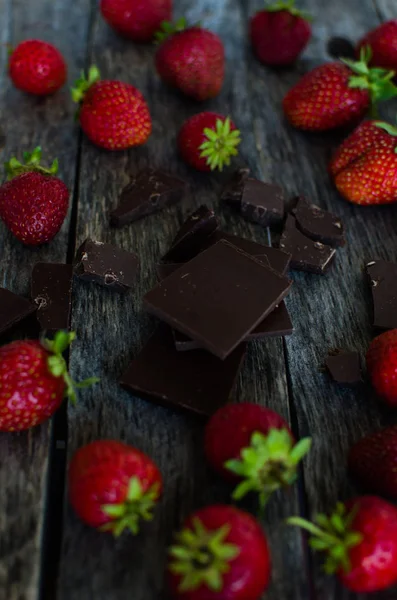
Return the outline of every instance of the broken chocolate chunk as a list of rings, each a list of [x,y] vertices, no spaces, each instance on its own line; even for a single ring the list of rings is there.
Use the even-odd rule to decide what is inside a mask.
[[[328,270],[336,253],[335,249],[318,241],[315,241],[306,236],[297,229],[295,219],[292,215],[288,215],[283,233],[279,244],[280,249],[291,254],[292,256],[290,267],[292,269],[310,272],[310,273],[323,274]]]
[[[221,195],[221,200],[230,204],[236,208],[240,208],[241,200],[245,181],[246,181],[250,173],[250,169],[246,168],[242,168],[237,170],[229,181],[226,185]]]
[[[162,261],[179,262],[186,262],[197,255],[207,238],[215,232],[219,226],[219,222],[213,211],[208,208],[203,204],[185,221],[172,243],[171,248],[163,258]]]
[[[305,198],[299,197],[296,206],[292,211],[296,219],[296,223],[298,227],[304,234],[312,239],[334,247],[345,245],[344,228],[341,220],[329,212],[309,203]]]
[[[360,361],[360,356],[358,352],[338,351],[338,352],[327,357],[325,365],[334,382],[344,385],[353,385],[362,382],[362,375]]]
[[[110,214],[111,224],[116,227],[121,227],[149,215],[159,211],[168,206],[180,200],[185,190],[186,184],[181,180],[162,171],[148,168],[138,173],[122,191],[120,198],[119,206]]]
[[[74,272],[81,279],[94,282],[106,287],[119,291],[125,291],[129,288],[134,287],[135,281],[139,267],[139,258],[134,254],[112,245],[88,239],[83,242],[77,251],[74,264]]]
[[[36,311],[36,306],[24,298],[4,288],[0,288],[0,335]]]
[[[166,325],[161,324],[138,355],[132,362],[122,377],[121,385],[138,396],[169,408],[188,411],[204,416],[210,416],[219,408],[228,402],[243,360],[246,348],[246,344],[240,344],[224,362],[204,350],[195,350],[191,352],[178,352],[175,348],[171,330]]]
[[[73,271],[73,266],[68,264],[44,263],[37,263],[33,266],[31,285],[31,297],[37,308],[36,316],[42,330],[52,333],[62,329],[69,329],[70,321],[71,304]]]
[[[373,325],[381,329],[392,329],[397,328],[397,264],[380,260],[370,262],[366,266],[366,270],[370,280],[373,302]]]
[[[259,224],[265,227],[278,224],[284,219],[285,203],[284,193],[281,187],[254,179],[248,178],[244,183],[241,201],[241,214],[248,220]]]

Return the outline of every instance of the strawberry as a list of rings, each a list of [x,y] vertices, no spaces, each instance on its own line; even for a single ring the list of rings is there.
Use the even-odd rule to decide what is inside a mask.
[[[56,159],[50,168],[40,166],[41,148],[37,146],[32,153],[25,152],[23,155],[25,163],[23,164],[15,158],[11,158],[9,162],[5,164],[8,180],[0,188],[0,217],[18,240],[29,246],[37,246],[49,241],[57,234],[67,214],[69,199],[69,192],[65,184],[55,176],[58,170],[58,163]]]
[[[203,112],[193,116],[184,122],[178,136],[178,144],[181,155],[186,162],[198,170],[203,171],[209,171],[217,169],[221,171],[225,165],[229,165],[231,161],[231,157],[238,154],[237,147],[241,140],[239,131],[229,117],[225,117],[221,115],[211,112]]]
[[[213,505],[197,511],[188,518],[183,529],[176,537],[176,544],[170,548],[170,557],[168,567],[169,586],[174,598],[185,600],[259,600],[268,585],[270,577],[270,556],[267,541],[258,522],[249,514],[231,506],[223,505]]]
[[[28,93],[42,96],[51,94],[55,92],[64,85],[67,77],[67,67],[63,57],[59,50],[52,45],[40,40],[27,40],[20,43],[16,48],[11,50],[9,62],[9,74],[12,81],[16,88]]]
[[[77,81],[72,91],[72,97],[75,102],[80,103],[79,118],[82,129],[89,139],[98,146],[110,150],[121,150],[144,144],[150,135],[152,128],[150,112],[141,92],[131,85],[116,80],[106,80],[100,81],[100,75],[98,69],[94,66],[89,69],[88,79],[83,76]]]
[[[349,469],[354,478],[369,491],[384,495],[392,499],[397,500],[397,425],[393,425],[365,437],[352,446],[349,453]]]
[[[387,123],[373,120],[362,123],[341,145],[333,156],[329,166],[329,171],[340,194],[349,201],[356,204],[369,205],[387,204],[397,201],[397,128]]]
[[[234,499],[239,500],[247,493],[253,491],[259,494],[260,503],[263,507],[272,493],[281,487],[290,485],[296,480],[298,463],[309,450],[311,443],[311,439],[304,439],[295,445],[294,439],[287,423],[280,415],[269,409],[252,403],[247,402],[238,404],[230,404],[220,408],[208,422],[205,433],[205,450],[208,461],[216,471],[228,480],[240,482],[233,495]]]
[[[359,54],[362,48],[366,46],[370,47],[372,51],[372,56],[370,64],[375,66],[393,70],[397,72],[397,19],[383,23],[366,34],[359,42],[357,48],[357,53]]]
[[[134,534],[138,533],[140,520],[148,521],[152,519],[152,512],[162,492],[162,476],[156,465],[147,455],[133,447],[119,441],[99,440],[90,443],[77,450],[70,463],[68,477],[70,502],[78,516],[88,525],[102,531],[111,532],[117,538],[127,529]]]
[[[287,520],[288,524],[300,526],[311,533],[310,544],[313,549],[321,551],[327,555],[324,567],[327,574],[336,573],[341,582],[352,592],[363,593],[383,590],[397,583],[397,508],[391,504],[375,496],[364,496],[352,500],[344,504],[338,504],[335,511],[329,518],[324,515],[318,515],[313,524],[299,517],[293,517]]]
[[[250,36],[254,51],[260,61],[266,65],[277,66],[285,66],[293,64],[306,47],[311,36],[311,26],[307,15],[295,7],[295,0],[281,0],[256,13],[252,18],[250,24]]]
[[[394,72],[381,69],[369,69],[368,64],[370,52],[363,50],[359,62],[354,62],[346,59],[341,62],[333,62],[322,65],[314,69],[302,77],[300,81],[288,92],[283,101],[283,109],[288,120],[295,128],[311,131],[323,131],[341,127],[354,125],[363,119],[369,108],[381,100],[387,100],[397,95],[397,89],[390,80],[393,76]]]
[[[386,404],[392,407],[397,407],[397,328],[381,334],[372,341],[367,352],[366,361],[368,372],[373,386],[378,395],[381,397]]]
[[[75,333],[68,333],[60,331],[56,334],[53,341],[47,340],[40,342],[36,340],[15,341],[0,348],[0,430],[9,432],[25,430],[40,424],[51,417],[60,406],[65,396],[75,403],[76,397],[75,388],[82,388],[96,383],[98,379],[92,378],[78,384],[73,383],[68,373],[66,362],[62,355],[75,337]]]
[[[224,82],[225,60],[224,46],[221,40],[216,34],[201,27],[197,26],[187,28],[186,20],[182,18],[174,25],[167,22],[163,23],[162,30],[157,33],[157,40],[161,43],[156,54],[156,68],[161,78],[168,84],[177,88],[186,95],[199,101],[203,101],[218,96]]]
[[[137,42],[148,42],[153,39],[154,35],[160,27],[162,22],[172,19],[172,0],[101,0],[100,5],[100,9],[103,16],[110,26],[114,28],[120,34]]]

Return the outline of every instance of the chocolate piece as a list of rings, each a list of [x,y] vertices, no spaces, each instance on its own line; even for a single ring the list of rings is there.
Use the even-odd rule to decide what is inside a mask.
[[[91,281],[112,289],[123,292],[134,286],[135,281],[139,267],[139,258],[134,254],[112,245],[88,239],[86,239],[77,251],[75,259],[74,273],[83,280]]]
[[[159,263],[156,268],[158,281],[161,281],[169,276],[175,271],[179,268],[183,266],[183,263],[165,263],[167,264]]]
[[[192,352],[176,352],[171,330],[162,323],[139,354],[132,362],[121,380],[121,385],[139,396],[167,407],[188,411],[202,415],[209,416],[228,401],[245,354],[246,344],[240,344],[224,362],[203,350],[196,350]]]
[[[303,197],[299,197],[296,207],[292,211],[296,219],[296,223],[298,227],[304,234],[312,239],[334,247],[345,245],[344,232],[344,228],[341,220],[331,213],[311,204]]]
[[[185,190],[185,183],[179,179],[163,172],[163,171],[146,168],[137,174],[123,190],[122,189],[119,206],[110,213],[111,226],[120,227],[159,211],[165,207],[174,203],[180,200]]]
[[[328,356],[325,362],[325,365],[334,382],[347,385],[356,384],[362,382],[362,375],[360,363],[360,356],[358,352],[339,351],[337,354]]]
[[[372,292],[373,304],[373,326],[383,329],[392,329],[397,328],[397,264],[380,260],[370,262],[366,266],[366,270],[370,280]]]
[[[221,195],[221,200],[230,204],[236,208],[240,208],[240,205],[245,181],[246,181],[250,173],[250,169],[246,168],[242,168],[237,170],[229,181],[226,185]]]
[[[33,266],[31,285],[31,297],[37,308],[36,316],[42,330],[53,332],[62,329],[69,329],[70,321],[71,303],[73,272],[73,266],[68,264],[42,263],[37,263]]]
[[[284,251],[292,254],[290,268],[317,274],[324,274],[330,266],[335,255],[336,250],[329,246],[322,244],[321,242],[312,240],[303,234],[297,229],[295,219],[292,215],[288,215],[283,233],[280,242],[280,249]]]
[[[0,334],[6,331],[36,311],[36,306],[21,296],[17,295],[6,289],[0,287]]]
[[[281,187],[254,179],[248,178],[244,184],[241,202],[241,214],[248,220],[259,224],[265,227],[277,224],[283,220],[285,209],[285,202],[284,193]]]
[[[327,48],[328,53],[334,58],[339,59],[343,59],[349,58],[356,61],[356,56],[355,45],[351,41],[346,38],[335,36],[328,41]]]
[[[200,342],[200,345],[221,358],[226,358],[241,341],[278,305],[288,292],[291,282],[255,259],[225,241],[222,240],[183,266],[149,292],[144,296],[144,304],[147,310],[186,335]]]
[[[219,226],[219,222],[213,211],[202,205],[185,221],[172,243],[171,248],[163,258],[162,260],[175,263],[180,262],[186,262],[197,255],[207,238],[216,231]]]

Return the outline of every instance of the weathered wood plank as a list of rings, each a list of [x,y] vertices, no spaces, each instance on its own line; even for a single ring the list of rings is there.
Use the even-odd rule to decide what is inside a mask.
[[[397,18],[397,10],[395,2],[392,0],[373,0],[376,8],[377,8],[380,16],[382,20],[386,20],[393,19]]]
[[[146,338],[154,324],[141,311],[141,296],[155,282],[155,262],[167,248],[183,217],[203,202],[217,207],[222,178],[215,176],[200,176],[186,169],[177,157],[175,144],[176,132],[186,117],[202,110],[201,105],[191,103],[163,86],[155,74],[152,65],[153,48],[135,46],[117,37],[97,18],[92,55],[105,76],[116,77],[132,82],[143,91],[150,104],[154,122],[154,132],[148,144],[142,149],[116,154],[99,152],[87,143],[83,145],[77,237],[79,243],[88,235],[100,240],[115,243],[137,252],[141,259],[141,275],[134,293],[123,297],[108,294],[103,289],[81,285],[76,288],[73,325],[79,336],[71,354],[71,365],[74,377],[80,378],[89,373],[99,373],[103,379],[97,387],[84,393],[77,407],[69,409],[69,457],[81,445],[93,439],[104,437],[122,439],[148,452],[158,463],[165,477],[165,496],[156,518],[137,539],[126,536],[117,541],[84,527],[67,507],[65,516],[63,554],[59,587],[59,598],[69,600],[79,595],[85,598],[151,600],[164,598],[163,577],[166,548],[172,531],[192,509],[212,501],[227,501],[229,492],[207,471],[202,452],[202,424],[153,406],[122,391],[117,384],[118,378]],[[227,83],[221,97],[207,105],[220,112],[230,112],[244,131],[242,157],[259,174],[265,172],[259,159],[252,124],[250,89],[247,61],[251,62],[246,37],[247,6],[236,0],[190,2],[181,0],[176,2],[178,14],[186,14],[191,22],[198,21],[220,33],[226,45],[229,62]],[[192,184],[191,193],[181,206],[174,207],[119,231],[109,230],[107,212],[116,204],[118,193],[128,179],[127,172],[145,164],[160,166],[187,178]],[[273,585],[265,597],[272,600],[307,599],[308,594],[300,534],[282,527],[282,521],[288,515],[299,510],[296,489],[271,503],[265,525],[270,537],[273,551]],[[289,417],[288,395],[281,341],[272,341],[267,343],[253,344],[239,385],[238,398],[264,403]],[[251,226],[226,211],[223,218],[229,231],[267,241],[267,233]]]
[[[4,43],[15,44],[24,39],[35,37],[53,42],[63,51],[69,66],[71,82],[84,64],[89,9],[89,1],[81,0],[73,3],[73,11],[61,0],[44,0],[28,3],[17,0],[0,0],[0,11],[2,22],[0,57],[1,88],[0,107],[1,123],[6,139],[1,155],[2,160],[41,144],[45,158],[51,159],[58,155],[60,163],[60,174],[73,192],[73,187],[78,146],[78,136],[73,121],[73,112],[67,87],[53,97],[42,100],[26,96],[13,88],[6,75],[7,52]],[[46,500],[48,461],[52,425],[48,423],[27,433],[13,435],[0,433],[0,598],[6,600],[33,600],[39,597],[40,568]],[[0,229],[0,284],[15,292],[27,295],[29,291],[29,279],[33,263],[40,261],[66,261],[70,221],[67,219],[60,233],[53,242],[37,250],[32,250],[22,247],[1,224]]]

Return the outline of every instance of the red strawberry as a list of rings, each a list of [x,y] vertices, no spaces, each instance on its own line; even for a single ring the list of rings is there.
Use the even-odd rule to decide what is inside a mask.
[[[363,47],[369,46],[372,51],[372,56],[370,64],[376,66],[397,71],[397,18],[384,23],[367,33],[359,43],[357,49],[358,54]]]
[[[0,216],[12,233],[23,243],[30,246],[37,246],[49,241],[55,236],[61,227],[68,210],[69,192],[65,184],[55,176],[58,170],[58,163],[56,159],[50,168],[45,168],[40,165],[41,153],[41,148],[37,147],[32,153],[24,152],[25,164],[20,163],[16,158],[12,158],[5,165],[9,180],[0,186]]]
[[[176,538],[176,544],[170,550],[170,558],[168,568],[170,589],[174,598],[185,600],[259,600],[268,585],[270,576],[270,555],[266,539],[258,522],[249,514],[231,506],[223,505],[213,505],[197,511],[188,518],[182,531]]]
[[[397,583],[397,508],[391,504],[375,496],[363,496],[350,501],[344,504],[338,504],[332,516],[318,515],[314,523],[307,522],[299,517],[291,517],[287,522],[292,525],[300,526],[312,534],[310,541],[312,548],[326,553],[325,569],[326,573],[336,573],[341,582],[349,589],[358,593],[363,593],[383,590]]]
[[[99,81],[100,75],[97,67],[90,67],[88,79],[83,76],[76,83],[72,91],[72,97],[74,101],[80,103],[79,117],[81,126],[84,132],[91,141],[98,146],[110,150],[121,150],[144,144],[150,135],[152,128],[150,112],[141,92],[131,85],[119,81],[109,80]]]
[[[184,160],[193,167],[201,171],[209,171],[217,169],[222,170],[225,165],[230,165],[231,157],[238,154],[237,147],[241,140],[239,131],[229,117],[225,117],[221,115],[211,112],[202,112],[188,119],[183,125],[178,136],[178,142],[179,150]]]
[[[371,380],[373,386],[378,395],[382,398],[385,403],[392,407],[397,407],[397,328],[381,334],[372,341],[367,352],[366,359],[367,367]]]
[[[117,32],[137,42],[147,42],[151,40],[160,27],[162,22],[170,20],[172,16],[172,0],[101,0],[100,9],[104,18]]]
[[[387,100],[397,95],[397,89],[390,80],[394,76],[394,72],[381,69],[369,69],[368,62],[370,53],[363,51],[359,62],[347,60],[325,64],[318,67],[303,76],[299,82],[288,92],[283,101],[283,107],[287,118],[291,124],[299,129],[311,131],[323,131],[340,127],[354,125],[363,119],[371,105],[381,100]]]
[[[369,491],[384,495],[392,499],[397,500],[397,425],[393,425],[365,437],[352,446],[349,453],[349,469],[354,478]]]
[[[67,371],[67,365],[62,355],[75,337],[75,333],[58,332],[53,341],[47,340],[42,342],[30,340],[13,342],[0,348],[0,431],[16,431],[28,429],[39,424],[48,419],[54,414],[61,404],[65,396],[75,402],[76,398],[75,388],[86,387],[98,381],[95,377],[76,385],[71,379]]]
[[[273,491],[293,483],[297,477],[297,465],[310,448],[311,440],[306,438],[295,445],[293,436],[286,421],[278,414],[267,408],[249,402],[227,405],[219,409],[208,422],[205,433],[205,451],[208,460],[215,470],[227,479],[240,482],[233,495],[234,499],[241,499],[246,493],[253,491],[258,493],[262,506],[266,503]]]
[[[340,146],[333,157],[329,166],[330,173],[339,192],[345,199],[356,204],[369,205],[385,204],[397,201],[397,128],[387,123],[375,121],[366,121],[359,126]]]
[[[43,41],[37,40],[27,40],[22,42],[12,51],[9,62],[9,74],[16,88],[28,93],[38,95],[46,95],[54,93],[65,83],[67,75],[67,66],[61,53],[52,45]]]
[[[113,533],[117,537],[127,529],[136,535],[141,520],[148,521],[152,519],[152,512],[162,492],[162,476],[154,462],[142,452],[124,443],[110,440],[97,440],[77,450],[71,461],[68,476],[70,501],[77,515],[89,526]]]
[[[250,28],[251,41],[255,52],[260,61],[266,65],[279,66],[286,66],[295,62],[303,51],[308,43],[311,36],[311,27],[307,15],[295,7],[295,0],[281,0],[256,13],[251,19]]]
[[[157,36],[158,41],[162,42],[156,54],[156,68],[161,78],[168,84],[177,88],[188,96],[200,101],[209,99],[218,95],[223,85],[225,65],[224,47],[220,38],[214,33],[197,26],[187,28],[186,20],[182,18],[175,25],[165,22]]]

